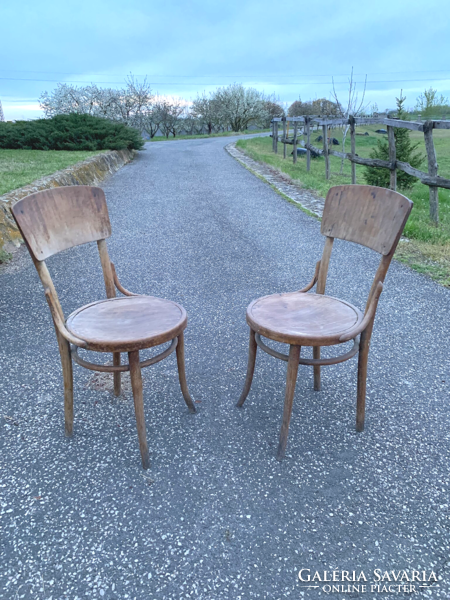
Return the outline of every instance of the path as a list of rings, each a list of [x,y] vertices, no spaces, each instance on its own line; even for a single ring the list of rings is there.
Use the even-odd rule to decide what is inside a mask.
[[[298,580],[299,569],[363,571],[371,579],[373,570],[434,569],[445,580],[432,598],[450,597],[449,475],[450,445],[449,291],[396,262],[392,264],[379,305],[369,362],[366,432],[355,434],[356,360],[323,369],[323,392],[313,392],[311,368],[300,367],[286,459],[281,464],[274,460],[282,412],[286,364],[259,352],[253,388],[242,411],[234,408],[245,378],[248,335],[244,309],[253,298],[274,292],[297,289],[309,282],[323,245],[319,222],[287,202],[224,151],[231,138],[151,143],[138,157],[105,184],[113,231],[109,250],[123,284],[130,290],[170,298],[185,305],[189,318],[186,341],[188,383],[200,413],[189,415],[178,387],[175,356],[144,371],[144,393],[151,466],[146,473],[141,470],[131,394],[115,399],[90,372],[75,366],[75,437],[64,439],[61,376],[56,342],[43,292],[31,262],[25,257],[19,269],[0,276],[0,499],[0,598],[53,599],[97,598],[146,600],[192,598],[198,600],[318,598],[320,589],[307,590]],[[96,246],[73,249],[48,261],[66,314],[82,304],[104,296]],[[362,307],[378,260],[370,251],[342,242],[334,246],[328,291]],[[383,598],[399,598],[404,594],[382,594]],[[372,598],[372,593],[352,596]]]

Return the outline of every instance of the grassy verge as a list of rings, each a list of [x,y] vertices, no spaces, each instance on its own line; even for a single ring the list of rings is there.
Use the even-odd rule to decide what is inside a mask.
[[[172,136],[168,138],[164,136],[156,136],[153,138],[145,141],[151,142],[168,141],[172,141],[188,139],[200,139],[204,138],[227,137],[232,136],[253,134],[262,133],[266,133],[270,131],[269,129],[261,129],[259,130],[247,130],[240,132],[225,132],[209,134],[189,135],[182,135],[174,137]]]
[[[46,176],[86,159],[99,153],[100,152],[74,151],[52,151],[30,150],[8,150],[0,149],[0,196],[10,191],[26,185],[41,177]]]
[[[427,274],[444,285],[450,286],[450,190],[439,189],[440,226],[436,227],[429,220],[429,192],[428,187],[418,182],[413,188],[404,192],[414,203],[414,207],[403,234],[411,241],[399,245],[396,257],[418,271]],[[345,159],[342,176],[340,173],[341,159],[331,156],[330,161],[331,179],[325,180],[324,158],[312,159],[310,173],[306,172],[306,158],[298,157],[297,164],[293,164],[291,155],[292,147],[287,145],[287,158],[283,159],[283,145],[279,143],[277,156],[272,151],[272,138],[267,138],[240,139],[236,145],[253,159],[267,164],[287,174],[304,188],[314,190],[324,197],[332,186],[351,183],[351,162]],[[433,134],[439,165],[439,174],[450,179],[450,131],[436,129]],[[360,157],[368,157],[380,136],[374,132],[379,126],[358,127],[359,132],[368,132],[370,136],[356,136],[356,151]],[[419,147],[425,156],[424,135],[419,132],[411,132],[412,141],[421,143]],[[356,169],[357,183],[365,184],[363,167],[357,164]],[[343,133],[339,130],[333,130],[332,135],[341,142]],[[320,132],[314,132],[312,139],[316,146],[321,147],[323,143],[314,141]],[[350,141],[348,136],[345,150],[350,152]],[[421,170],[427,170],[425,159]],[[341,151],[343,146],[339,145],[335,148]]]

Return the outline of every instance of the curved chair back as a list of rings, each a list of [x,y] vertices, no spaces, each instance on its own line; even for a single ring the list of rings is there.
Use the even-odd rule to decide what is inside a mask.
[[[413,204],[409,199],[397,192],[387,189],[373,186],[355,185],[344,185],[331,188],[327,195],[322,218],[321,232],[324,236],[355,242],[370,248],[383,255],[388,255],[396,246],[412,208]]]
[[[104,191],[100,188],[87,186],[70,186],[51,189],[32,194],[17,202],[12,208],[12,213],[32,255],[38,261],[43,261],[49,257],[63,250],[86,243],[105,239],[111,236],[111,228]]]

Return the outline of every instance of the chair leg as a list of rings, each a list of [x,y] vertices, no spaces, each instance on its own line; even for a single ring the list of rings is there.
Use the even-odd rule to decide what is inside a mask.
[[[178,337],[178,341],[176,349],[177,360],[179,379],[181,390],[185,401],[188,408],[191,413],[196,413],[196,410],[188,389],[185,370],[185,364],[184,341],[184,335],[182,332]]]
[[[314,390],[316,391],[320,391],[321,389],[321,367],[317,365],[313,367],[314,371]],[[316,359],[320,359],[321,351],[319,346],[314,346],[313,349],[313,358]]]
[[[130,369],[131,384],[133,393],[136,419],[138,437],[143,469],[149,469],[149,456],[147,443],[143,400],[143,388],[140,364],[139,361],[139,351],[133,351],[128,353]]]
[[[244,388],[240,397],[236,405],[238,408],[242,407],[247,397],[250,390],[254,374],[255,364],[256,360],[257,346],[255,338],[255,332],[250,328],[249,352],[246,379],[244,384]]]
[[[373,326],[373,322],[361,333],[359,354],[358,359],[358,370],[357,393],[356,429],[356,431],[361,432],[364,430],[365,414],[366,386],[368,357],[370,346],[370,342]]]
[[[65,425],[65,435],[71,438],[73,431],[73,368],[70,347],[70,343],[57,333],[57,337],[61,360],[63,374],[64,388],[64,403]]]
[[[118,397],[121,393],[121,372],[115,372],[113,373],[114,383],[114,395]],[[121,357],[120,353],[113,353],[113,365],[116,366],[120,366],[121,362]]]
[[[298,370],[301,347],[292,345],[290,347],[287,374],[287,378],[283,416],[283,417],[277,454],[277,460],[281,461],[284,458],[287,441],[294,396]]]

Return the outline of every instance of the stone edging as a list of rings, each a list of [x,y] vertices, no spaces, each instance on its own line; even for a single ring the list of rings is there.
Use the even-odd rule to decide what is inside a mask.
[[[267,165],[258,162],[250,158],[241,151],[236,148],[236,141],[225,146],[226,151],[245,167],[260,177],[281,193],[286,196],[294,202],[321,218],[325,200],[319,196],[315,195],[312,191],[303,189],[293,182],[290,177]]]
[[[37,180],[28,185],[10,192],[0,197],[0,249],[11,250],[20,245],[21,238],[19,232],[10,212],[11,207],[22,198],[35,192],[56,187],[79,185],[99,185],[107,176],[111,175],[133,159],[136,154],[136,150],[121,150],[119,151],[111,151],[97,155],[45,177]]]

